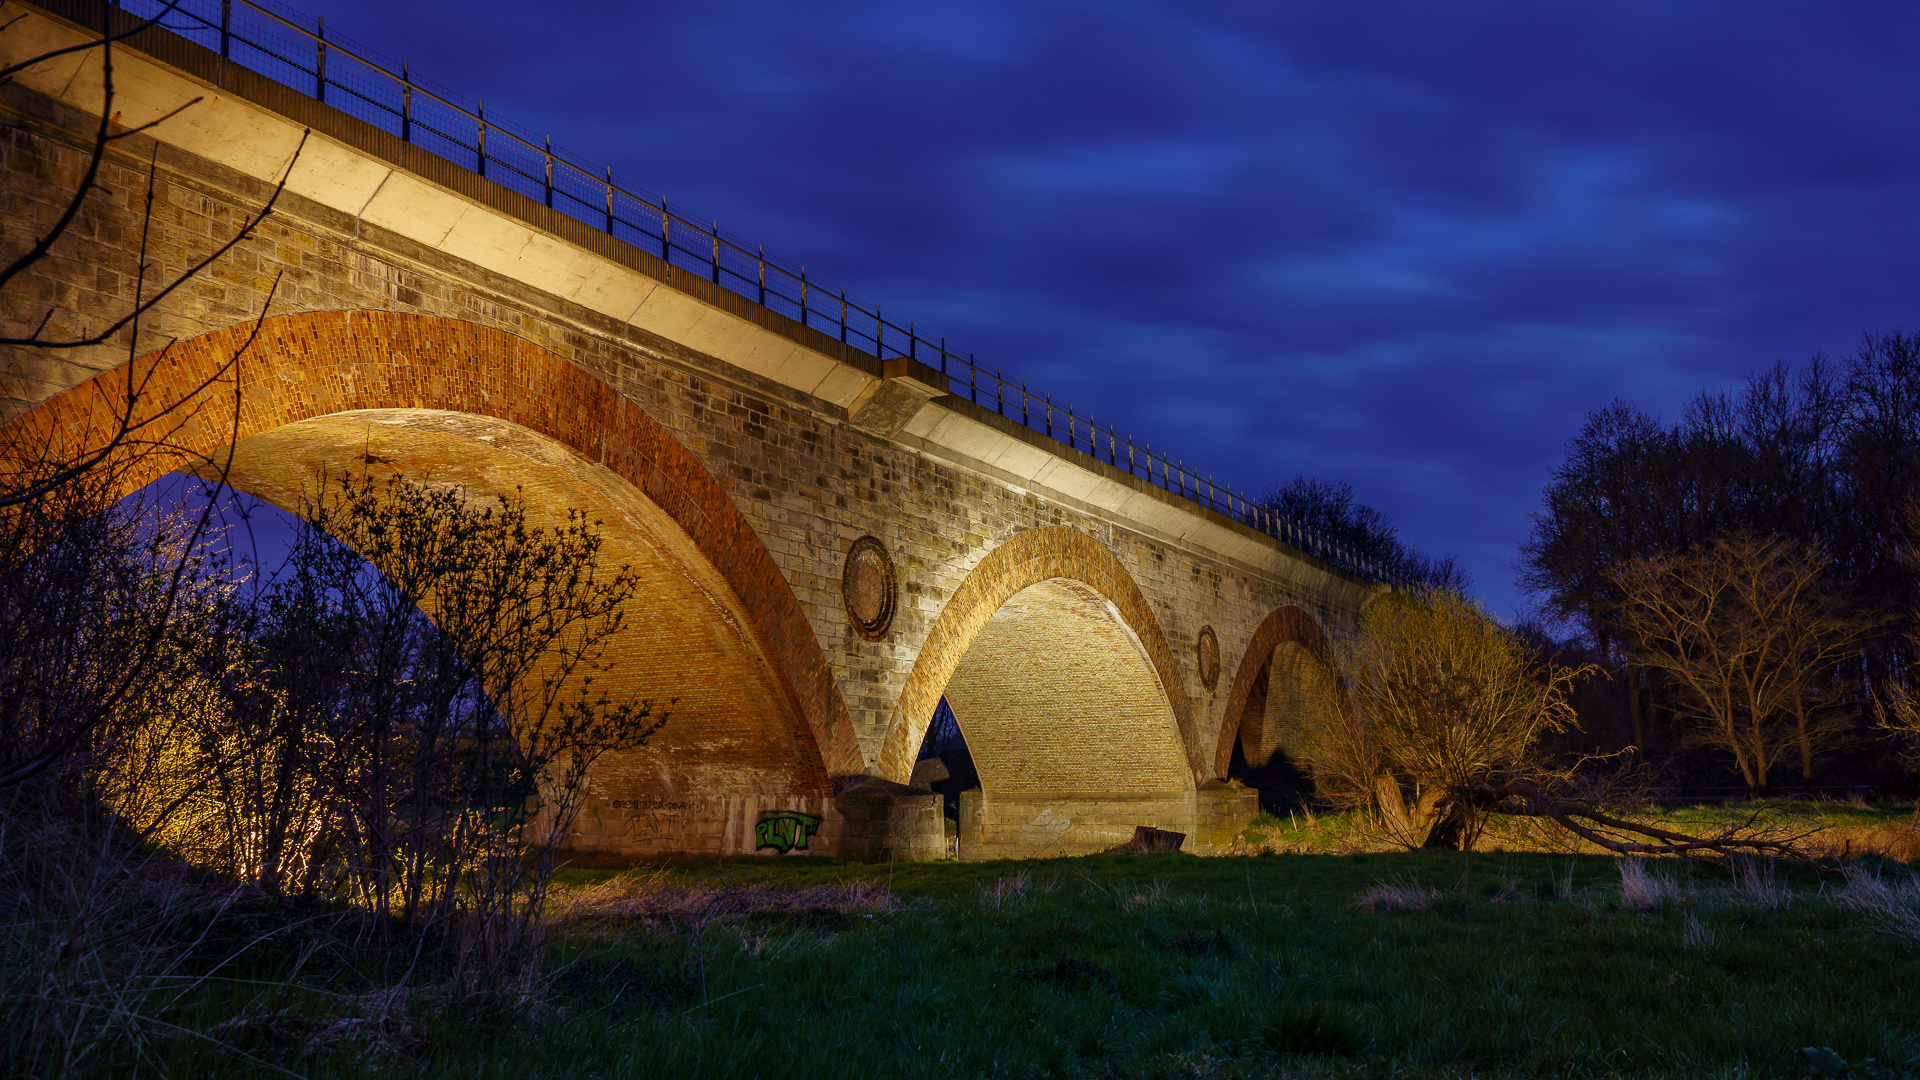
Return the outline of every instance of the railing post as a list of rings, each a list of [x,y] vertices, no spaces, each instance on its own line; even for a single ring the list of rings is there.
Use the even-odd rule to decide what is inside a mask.
[[[316,43],[316,100],[324,103],[325,74],[327,50],[324,35],[324,18],[317,18]]]
[[[758,249],[758,268],[759,302],[762,307],[766,306],[766,265],[764,255],[764,245],[760,245]]]
[[[881,315],[881,306],[876,303],[875,315],[876,327],[874,355],[878,358],[884,359],[882,345],[883,341],[884,325]]]
[[[944,336],[940,339],[939,346],[941,361],[940,369],[944,375],[948,370],[948,356],[945,344]]]
[[[809,288],[804,264],[801,268],[800,279],[802,287],[801,304],[801,319],[803,326],[808,326],[808,292]]]
[[[545,139],[544,157],[545,171],[544,179],[545,183],[545,205],[551,211],[553,204],[553,158],[551,146],[551,136],[547,135]],[[551,226],[551,220],[547,223]]]
[[[478,143],[477,147],[478,161],[478,174],[484,178],[486,174],[487,154],[487,126],[484,119],[484,100],[477,102],[476,118],[478,125]]]
[[[662,242],[661,257],[662,261],[670,265],[670,224],[671,216],[667,208],[667,201],[662,194],[660,202],[660,209],[662,221],[661,238]]]
[[[915,324],[913,320],[910,320],[909,327],[909,349],[908,356],[912,359],[917,359],[917,337],[915,331]]]
[[[968,359],[969,397],[970,401],[978,405],[977,384],[978,368],[974,361],[974,354],[970,353]]]
[[[223,60],[229,58],[230,52],[231,30],[231,6],[232,0],[222,0],[221,8],[220,41],[220,55]]]
[[[848,334],[847,315],[848,307],[844,285],[840,291],[840,339],[842,343],[846,343]]]
[[[401,138],[403,143],[410,142],[411,87],[410,78],[410,64],[403,60],[402,85],[402,127]]]
[[[1052,409],[1050,392],[1044,395],[1045,411],[1045,431],[1048,437],[1053,437]]]
[[[715,284],[719,284],[721,271],[720,266],[720,243],[717,220],[713,220],[711,228],[712,232],[712,279]]]

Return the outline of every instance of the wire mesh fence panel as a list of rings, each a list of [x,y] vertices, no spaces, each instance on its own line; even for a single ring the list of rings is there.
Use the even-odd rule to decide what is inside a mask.
[[[342,52],[330,51],[326,66],[326,79],[329,104],[390,134],[402,135],[408,103],[404,84],[390,75]]]
[[[487,141],[487,157],[486,178],[544,205],[546,195],[546,161],[544,154],[505,134],[489,129]]]
[[[412,143],[456,165],[472,170],[478,168],[478,124],[463,111],[426,94],[414,93],[411,98],[409,113],[409,136]]]
[[[607,184],[605,177],[592,175],[582,169],[564,161],[555,161],[552,170],[552,182],[554,194],[553,208],[604,230],[606,222]]]
[[[218,3],[176,3],[168,10],[168,4],[151,0],[138,0],[125,6],[127,11],[143,20],[158,17],[158,25],[196,44],[218,52],[221,38]]]
[[[622,191],[616,191],[614,198],[614,237],[655,255],[660,254],[661,214],[657,207],[649,205]]]

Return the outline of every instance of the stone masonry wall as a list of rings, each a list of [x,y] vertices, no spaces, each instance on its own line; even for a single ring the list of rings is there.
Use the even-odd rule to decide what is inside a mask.
[[[331,311],[393,312],[448,320],[515,337],[580,369],[650,417],[706,470],[752,528],[804,615],[829,668],[865,767],[904,781],[899,760],[881,761],[891,724],[925,725],[925,716],[895,717],[896,705],[936,619],[968,576],[997,546],[1034,529],[1072,530],[1111,552],[1145,597],[1179,675],[1166,688],[1177,710],[1191,716],[1186,746],[1195,780],[1211,776],[1227,689],[1256,630],[1274,609],[1293,605],[1338,632],[1353,617],[1345,602],[1073,504],[1073,500],[1013,487],[986,465],[956,465],[910,440],[881,440],[851,427],[844,409],[289,193],[256,231],[169,297],[143,326],[100,347],[70,351],[13,351],[0,358],[0,408],[14,417],[83,381],[178,339],[190,339],[252,320],[269,301],[273,315],[312,316],[318,329]],[[139,164],[156,148],[149,281],[167,281],[239,230],[270,194],[259,182],[201,158],[136,137],[118,148],[74,231],[7,296],[0,320],[10,333],[32,326],[51,308],[55,332],[86,332],[131,303],[148,180]],[[0,132],[0,254],[11,256],[53,219],[85,164],[74,133],[87,127],[84,115],[16,85],[0,89],[0,112],[15,123]],[[841,598],[842,561],[854,541],[871,534],[891,551],[901,585],[898,611],[884,640],[865,641],[850,626]],[[1202,626],[1217,635],[1221,669],[1209,687],[1196,659]],[[948,399],[928,407],[985,415],[968,404]],[[543,405],[559,414],[579,403],[561,399]],[[355,407],[409,406],[414,403],[359,401]]]

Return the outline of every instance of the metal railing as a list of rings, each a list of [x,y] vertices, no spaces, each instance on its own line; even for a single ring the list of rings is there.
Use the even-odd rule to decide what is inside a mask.
[[[343,38],[329,34],[323,21],[262,0],[111,0],[125,12],[146,19],[233,62],[564,214],[880,359],[910,356],[943,373],[948,391],[1129,474],[1366,578],[1401,583],[1399,576],[1178,462],[1004,375],[948,348],[945,339],[920,335],[913,320],[902,323],[848,293],[811,277],[805,267],[779,259],[720,228],[718,223],[674,209],[664,198],[617,182],[609,168],[592,167],[554,147],[551,140],[486,113],[483,101],[467,99]]]

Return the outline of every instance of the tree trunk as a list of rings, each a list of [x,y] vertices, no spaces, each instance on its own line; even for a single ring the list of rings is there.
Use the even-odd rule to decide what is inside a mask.
[[[1634,748],[1644,751],[1646,744],[1645,728],[1641,706],[1639,687],[1639,668],[1630,658],[1626,664],[1626,686],[1628,702],[1628,708]]]
[[[1797,696],[1793,699],[1801,764],[1802,789],[1810,789],[1812,777],[1812,753],[1807,723],[1805,698]]]
[[[1431,827],[1421,847],[1425,849],[1452,850],[1457,851],[1464,850],[1466,842],[1471,832],[1474,810],[1462,799],[1452,799],[1447,801]]]
[[[1728,746],[1735,756],[1738,769],[1751,797],[1760,797],[1764,795],[1764,775],[1759,773],[1756,768],[1757,763],[1750,760],[1748,754],[1742,749],[1737,735],[1728,740]]]

